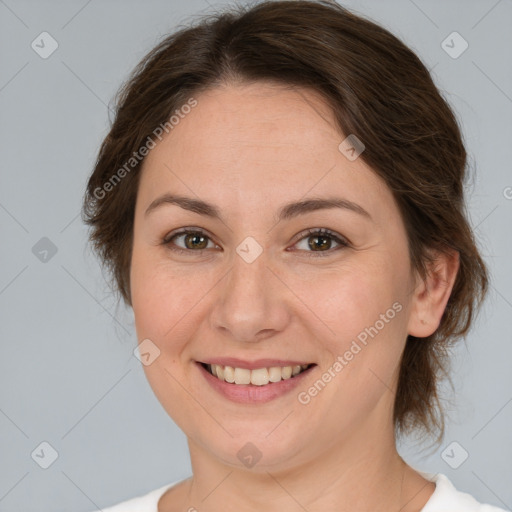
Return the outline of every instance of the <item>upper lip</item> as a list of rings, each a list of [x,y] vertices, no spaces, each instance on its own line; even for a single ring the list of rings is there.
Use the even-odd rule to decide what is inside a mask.
[[[314,363],[294,360],[266,359],[260,359],[252,361],[249,361],[231,357],[220,357],[218,358],[212,358],[200,361],[205,364],[214,364],[222,366],[229,366],[235,368],[240,368],[252,370],[253,369],[275,367],[295,366],[302,365],[309,365]]]

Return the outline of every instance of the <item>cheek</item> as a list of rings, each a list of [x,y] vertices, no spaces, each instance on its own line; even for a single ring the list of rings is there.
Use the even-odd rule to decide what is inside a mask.
[[[139,341],[145,338],[154,339],[159,345],[163,340],[163,334],[177,322],[181,311],[180,305],[183,292],[180,284],[181,280],[173,278],[172,274],[162,272],[162,265],[155,258],[151,251],[144,251],[135,244],[132,257],[130,276],[131,282],[132,308],[134,312],[136,329]],[[176,300],[177,296],[181,300]]]
[[[176,302],[175,298],[180,297],[183,291],[180,287],[181,280],[177,274],[176,269],[172,269],[161,256],[161,248],[157,247],[146,246],[136,239],[134,244],[130,272],[132,299],[134,311],[141,313],[141,318],[151,314],[156,319],[163,314],[169,305]]]
[[[148,339],[156,345],[158,355],[151,363],[142,365],[146,377],[155,395],[163,407],[181,428],[190,430],[193,420],[194,414],[202,414],[191,406],[188,394],[183,392],[181,382],[185,382],[188,369],[183,365],[187,360],[186,353],[186,341],[193,326],[191,322],[193,315],[185,314],[193,307],[189,304],[193,299],[193,283],[174,271],[155,259],[150,252],[134,248],[132,257],[131,278],[132,301],[138,342]]]
[[[399,302],[403,310],[406,306],[403,304],[405,276],[400,275],[390,263],[388,258],[377,257],[368,255],[365,261],[362,257],[357,263],[340,265],[336,270],[314,281],[314,286],[309,283],[302,293],[309,297],[317,315],[331,330],[331,335],[342,340],[355,337],[366,328],[373,325],[390,310],[386,318],[391,320],[386,326],[399,323],[394,319],[400,317],[392,307],[394,303]],[[379,321],[378,327],[382,326]]]
[[[183,265],[179,266],[169,261],[154,249],[145,251],[134,247],[131,271],[131,282],[132,302],[138,339],[151,338],[169,354],[175,354],[180,351],[186,340],[197,326],[197,315],[200,310],[198,306],[202,298],[206,296],[212,285],[212,277],[205,264],[202,270],[193,266]]]
[[[400,274],[388,258],[374,258],[360,265],[342,268],[310,288],[314,295],[310,298],[315,305],[315,312],[322,321],[317,323],[322,332],[327,332],[328,336],[322,338],[329,354],[329,359],[325,361],[325,369],[330,368],[339,357],[339,364],[334,372],[342,378],[336,379],[341,388],[364,389],[368,391],[367,398],[371,401],[372,392],[379,394],[383,389],[383,383],[390,383],[399,362],[406,336],[406,317],[407,305],[404,300],[406,283],[406,276]],[[351,396],[360,396],[359,393],[351,394],[342,393],[349,401]]]

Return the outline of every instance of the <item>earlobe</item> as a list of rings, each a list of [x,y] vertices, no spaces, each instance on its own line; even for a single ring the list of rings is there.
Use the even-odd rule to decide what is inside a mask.
[[[427,265],[427,277],[423,280],[418,277],[418,284],[413,293],[410,317],[409,316],[408,334],[417,337],[427,337],[433,334],[438,328],[447,303],[454,285],[460,264],[458,251],[452,250],[445,252],[436,252],[433,261]]]

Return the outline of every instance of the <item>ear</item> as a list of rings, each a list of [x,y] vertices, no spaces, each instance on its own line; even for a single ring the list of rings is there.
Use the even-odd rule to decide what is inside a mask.
[[[417,337],[427,337],[434,333],[438,327],[455,282],[460,262],[458,251],[452,250],[446,253],[434,252],[434,261],[427,266],[428,273],[424,281],[416,272],[417,282],[411,301],[411,311],[408,326],[408,334]]]

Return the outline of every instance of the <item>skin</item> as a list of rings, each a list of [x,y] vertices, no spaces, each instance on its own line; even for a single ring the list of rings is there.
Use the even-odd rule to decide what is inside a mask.
[[[168,491],[159,501],[158,510],[265,511],[420,511],[436,487],[403,462],[396,450],[392,415],[399,361],[408,334],[425,338],[437,329],[458,269],[458,254],[440,255],[426,282],[411,271],[404,225],[392,195],[382,180],[359,158],[350,162],[337,147],[345,137],[337,130],[331,110],[315,92],[262,82],[250,84],[227,84],[196,96],[198,104],[145,158],[136,204],[130,280],[138,341],[148,338],[160,349],[160,356],[143,369],[158,400],[188,438],[193,476]],[[265,404],[235,404],[220,395],[208,385],[194,362],[216,356],[230,356],[248,360],[262,358],[295,359],[318,364],[298,389]],[[298,402],[297,393],[308,389],[365,328],[372,325],[397,301],[403,308],[306,406]],[[276,223],[275,216],[283,204],[312,197],[341,197],[359,204],[371,215],[372,221],[351,210],[323,209]],[[167,203],[144,215],[149,205],[166,191],[213,203],[221,211],[223,222]],[[173,238],[174,246],[189,252],[179,254],[162,243],[166,237],[184,226],[204,229],[208,247],[200,253],[184,235]],[[303,232],[310,228],[326,228],[349,241],[349,247],[341,247],[334,241],[316,251],[307,245],[317,237]],[[235,250],[248,235],[256,239],[264,252],[249,265]],[[236,454],[249,441],[263,454],[255,466],[246,469]]]

